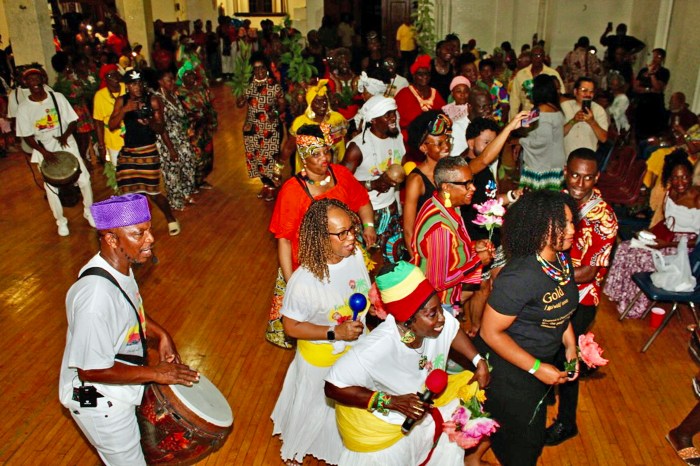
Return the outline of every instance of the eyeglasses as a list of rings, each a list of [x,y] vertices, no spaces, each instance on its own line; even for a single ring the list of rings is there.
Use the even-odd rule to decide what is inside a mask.
[[[444,139],[440,140],[439,142],[435,142],[425,141],[424,144],[432,145],[439,148],[443,148],[443,147],[447,146],[451,147],[453,144],[453,138],[450,134]]]
[[[593,93],[594,91],[594,89],[584,88],[585,87],[581,87],[577,89],[579,90],[578,91],[583,93],[584,92],[589,93]]]
[[[465,181],[446,181],[446,183],[451,183],[449,184],[457,185],[461,186],[468,187],[474,184],[473,180],[469,180]]]
[[[343,241],[348,238],[348,235],[352,234],[353,239],[356,238],[357,233],[356,228],[355,226],[351,226],[351,227],[345,230],[336,233],[332,232],[328,232],[329,236],[330,235],[336,236],[340,241]]]

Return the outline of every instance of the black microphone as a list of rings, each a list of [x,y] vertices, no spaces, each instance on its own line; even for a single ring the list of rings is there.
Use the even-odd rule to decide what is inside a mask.
[[[418,394],[421,402],[424,403],[429,402],[433,397],[443,392],[447,384],[448,378],[447,373],[441,369],[435,369],[427,376],[425,384],[427,389],[422,394]],[[403,434],[407,435],[417,420],[407,417],[401,428]]]

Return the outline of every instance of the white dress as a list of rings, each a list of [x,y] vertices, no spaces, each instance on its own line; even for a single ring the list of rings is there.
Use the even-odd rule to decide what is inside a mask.
[[[391,315],[373,331],[359,342],[334,365],[326,378],[327,381],[340,388],[359,386],[375,391],[383,391],[391,395],[399,395],[423,391],[426,377],[431,369],[444,369],[451,344],[460,326],[455,318],[445,312],[445,326],[436,339],[425,339],[421,348],[414,350],[401,343],[395,320]],[[413,426],[409,434],[388,448],[375,452],[357,452],[349,450],[343,446],[338,465],[343,466],[398,466],[419,465],[424,461],[432,447],[435,424],[431,416],[427,415]],[[428,464],[436,466],[462,466],[464,462],[464,449],[449,440],[443,432]],[[406,416],[392,410],[385,416],[375,411],[374,415],[391,424],[402,425]],[[449,420],[460,400],[456,399],[439,409],[444,420]],[[428,363],[425,369],[419,369],[420,356],[426,356]]]
[[[311,455],[330,464],[337,464],[342,445],[335,421],[334,402],[326,398],[324,392],[324,379],[330,368],[315,366],[306,361],[298,349],[288,369],[282,389],[271,416],[274,426],[273,435],[280,434],[282,442],[281,456],[284,461],[294,460],[301,463],[306,455]],[[340,323],[353,315],[347,301],[352,294],[358,292],[368,296],[370,281],[361,251],[357,249],[354,255],[344,259],[340,263],[329,265],[330,282],[322,282],[302,266],[292,274],[288,283],[281,311],[282,315],[298,321],[328,326]],[[333,344],[333,353],[340,354],[349,343],[340,341]],[[329,345],[327,340],[310,343]]]

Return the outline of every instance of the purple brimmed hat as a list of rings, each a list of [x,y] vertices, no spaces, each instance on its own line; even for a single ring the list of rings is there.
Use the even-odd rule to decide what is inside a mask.
[[[113,196],[106,200],[99,202],[93,204],[90,208],[97,230],[105,230],[139,224],[151,220],[148,200],[144,195],[131,193],[119,196]]]

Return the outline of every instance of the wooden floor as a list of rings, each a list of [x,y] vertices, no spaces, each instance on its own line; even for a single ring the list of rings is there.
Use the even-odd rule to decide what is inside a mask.
[[[265,343],[263,335],[276,270],[275,241],[266,230],[273,205],[255,198],[260,186],[247,178],[243,161],[241,130],[242,118],[226,88],[216,89],[220,128],[215,142],[216,166],[210,181],[216,187],[197,196],[198,204],[179,214],[183,232],[177,237],[169,237],[163,216],[158,211],[152,212],[159,264],[144,264],[136,273],[147,311],[173,334],[183,359],[211,379],[230,402],[235,416],[234,431],[222,448],[201,463],[209,465],[279,465],[279,439],[271,437],[272,425],[269,418],[292,354]],[[65,339],[65,294],[82,266],[97,250],[96,236],[83,219],[81,207],[66,209],[71,236],[60,238],[42,192],[35,187],[23,155],[13,154],[0,160],[2,208],[0,218],[0,312],[4,336],[0,341],[0,414],[0,465],[97,465],[99,460],[57,400],[57,380]],[[684,322],[675,319],[644,356],[638,351],[651,332],[647,322],[631,320],[619,323],[610,304],[605,302],[593,330],[611,362],[594,377],[582,383],[579,411],[579,436],[558,447],[544,449],[541,465],[670,465],[681,464],[663,438],[668,430],[682,419],[695,403],[689,383],[697,369],[686,353],[688,313],[683,315]],[[102,174],[95,174],[92,181],[97,201],[107,196]],[[304,464],[319,464],[311,459]]]

